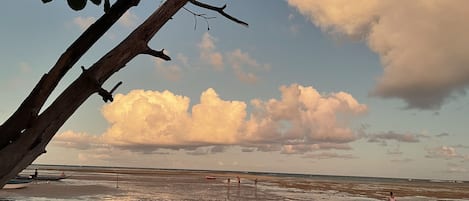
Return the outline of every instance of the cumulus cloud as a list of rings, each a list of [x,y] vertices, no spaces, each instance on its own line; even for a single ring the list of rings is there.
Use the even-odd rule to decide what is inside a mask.
[[[200,52],[200,59],[205,62],[211,65],[214,70],[220,71],[224,69],[225,64],[225,60],[227,60],[233,71],[238,79],[243,82],[252,84],[257,82],[259,78],[257,77],[256,73],[261,72],[269,71],[271,67],[269,64],[264,64],[260,63],[251,57],[249,53],[245,52],[240,49],[236,49],[232,51],[225,54],[216,50],[216,45],[217,39],[206,32],[202,37],[201,41],[198,45]]]
[[[355,140],[357,137],[350,128],[347,127],[350,117],[359,116],[367,111],[367,107],[357,102],[351,95],[344,92],[333,93],[325,95],[321,94],[312,87],[305,87],[296,84],[292,85],[279,87],[283,97],[279,100],[273,99],[265,102],[256,99],[250,102],[254,107],[254,111],[247,122],[246,127],[244,132],[246,139],[253,141],[265,139],[287,142],[286,144],[299,144],[303,143],[310,144],[322,143],[326,142],[333,143],[346,143]]]
[[[151,153],[161,148],[172,149],[183,149],[188,150],[195,154],[206,153],[215,153],[224,151],[224,146],[241,146],[245,152],[256,151],[279,151],[286,154],[299,154],[319,150],[347,150],[351,149],[347,143],[359,139],[349,125],[353,118],[363,115],[367,110],[366,106],[359,103],[349,94],[342,92],[327,94],[321,94],[312,87],[306,87],[296,84],[279,88],[282,94],[281,100],[271,99],[267,101],[257,100],[252,101],[252,113],[247,115],[247,104],[241,101],[230,101],[221,99],[214,89],[209,88],[201,94],[199,103],[190,106],[190,99],[184,96],[176,95],[169,91],[158,92],[154,91],[134,90],[125,95],[117,94],[112,103],[104,106],[102,112],[110,127],[98,138],[88,138],[84,135],[78,135],[79,139],[98,142],[123,149],[147,153]],[[72,142],[75,138],[69,138]]]
[[[270,65],[266,64],[261,64],[259,63],[251,57],[248,53],[244,52],[243,52],[239,49],[237,49],[227,54],[228,60],[238,79],[244,82],[249,83],[256,83],[258,79],[258,77],[252,72],[261,71],[267,71],[271,69]]]
[[[397,133],[393,131],[388,131],[388,132],[376,134],[372,134],[367,136],[368,138],[368,142],[375,142],[382,143],[388,140],[394,140],[399,142],[414,143],[419,142],[417,135],[413,134],[403,134]]]
[[[81,30],[85,30],[92,24],[96,21],[96,18],[92,17],[83,17],[79,16],[81,17],[76,17],[73,21],[73,23],[79,26]]]
[[[448,159],[457,158],[461,158],[461,154],[460,156],[456,151],[456,149],[450,146],[442,146],[434,148],[429,148],[426,150],[427,152],[426,158],[441,158]]]
[[[338,0],[325,1],[319,0],[287,0],[289,5],[295,8],[317,26],[327,33],[365,41],[371,50],[379,54],[384,70],[383,75],[377,79],[377,84],[370,94],[386,98],[399,98],[404,100],[409,108],[428,109],[439,109],[446,100],[455,95],[463,93],[469,84],[469,58],[466,54],[469,50],[469,28],[466,21],[469,15],[465,8],[469,7],[469,1],[437,1],[417,0],[404,3],[399,1],[387,0],[360,0],[356,1]]]
[[[223,70],[224,64],[223,57],[222,53],[216,51],[215,41],[216,43],[217,39],[212,36],[207,32],[203,35],[201,42],[198,45],[198,46],[200,50],[200,58],[208,63],[216,70]]]

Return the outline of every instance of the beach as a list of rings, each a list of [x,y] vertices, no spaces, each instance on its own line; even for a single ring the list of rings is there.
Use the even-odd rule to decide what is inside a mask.
[[[41,175],[58,175],[64,172],[68,177],[60,181],[34,181],[27,187],[22,189],[0,190],[0,200],[126,200],[130,201],[137,200],[327,200],[350,201],[365,201],[384,200],[391,190],[398,198],[405,201],[433,200],[437,201],[450,200],[456,201],[469,200],[469,183],[465,182],[461,183],[446,181],[414,180],[390,179],[349,177],[302,175],[271,173],[259,173],[220,171],[186,170],[172,170],[128,168],[94,167],[64,166],[38,166],[29,168],[22,173],[26,175],[38,168]],[[240,184],[236,178],[240,176]]]

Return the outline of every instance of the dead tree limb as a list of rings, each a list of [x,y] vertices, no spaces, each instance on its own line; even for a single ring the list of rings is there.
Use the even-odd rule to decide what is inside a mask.
[[[148,43],[167,21],[190,0],[167,0],[125,39],[114,48],[102,57],[88,69],[82,67],[83,73],[74,81],[53,101],[49,107],[39,114],[39,112],[47,98],[65,74],[78,60],[107,30],[123,13],[133,5],[137,4],[140,0],[118,0],[103,17],[93,25],[68,48],[48,74],[44,75],[37,85],[15,113],[0,127],[0,145],[0,187],[32,163],[37,157],[46,152],[46,147],[56,133],[65,122],[92,94],[97,93],[103,96],[103,99],[112,101],[112,92],[121,84],[119,83],[109,92],[101,88],[103,83],[115,73],[126,66],[128,62],[138,55],[143,54],[153,55],[166,60],[171,59],[161,51],[152,50],[148,47]],[[230,15],[224,14],[222,6],[219,12],[229,19],[234,20]],[[5,136],[3,131],[9,131]],[[196,1],[190,1],[204,5]]]
[[[12,141],[7,143],[0,151],[0,186],[3,186],[9,179],[13,177],[33,162],[40,155],[45,152],[45,148],[55,134],[65,122],[76,110],[83,102],[93,94],[99,92],[103,83],[114,73],[124,67],[132,59],[136,56],[144,53],[147,49],[147,44],[150,40],[165,23],[182,7],[187,3],[187,0],[167,0],[164,4],[157,9],[145,22],[138,27],[123,41],[84,72],[60,94],[52,104],[39,115],[35,119],[30,127],[23,129]],[[49,80],[58,81],[72,65],[73,61],[69,57],[74,57],[84,49],[79,43],[78,47],[70,48],[65,52],[71,51],[73,52],[62,56],[57,63],[63,62],[67,64],[58,65],[63,67],[55,67],[51,70],[53,74],[49,74],[40,82],[35,95],[27,97],[33,101],[41,102],[45,94],[42,90],[46,89],[47,91],[56,86]],[[31,105],[38,106],[42,106],[43,103],[28,102],[19,107],[28,111],[19,111],[20,114],[25,113],[29,114]],[[112,9],[104,15],[112,13]],[[7,128],[4,124],[2,129]],[[75,48],[80,49],[80,51],[75,50]],[[65,61],[61,60],[65,56]]]
[[[130,8],[137,5],[140,0],[119,0],[100,18],[93,24],[74,42],[70,46],[60,57],[56,63],[47,74],[43,75],[38,83],[29,95],[10,118],[0,126],[0,150],[19,137],[22,131],[29,128],[33,124],[44,104],[61,79],[98,39],[103,36],[114,23]]]
[[[223,11],[226,7],[226,3],[225,5],[221,7],[217,7],[207,4],[200,2],[196,0],[190,0],[190,2],[194,5],[210,10],[216,11],[217,12],[223,16],[237,23],[245,26],[248,27],[248,23],[245,22],[234,17],[230,15]]]

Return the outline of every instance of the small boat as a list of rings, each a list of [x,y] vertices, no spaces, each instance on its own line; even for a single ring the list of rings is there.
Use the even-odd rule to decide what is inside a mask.
[[[27,187],[32,181],[31,179],[11,179],[4,185],[3,189],[18,189]]]
[[[60,181],[60,180],[68,178],[68,176],[66,176],[62,171],[62,174],[58,176],[52,175],[38,175],[37,169],[36,169],[34,174],[28,176],[20,175],[17,176],[16,179],[20,179],[25,180],[29,179],[43,181]]]
[[[213,180],[217,178],[213,176],[212,176],[206,176],[205,178],[208,180]]]

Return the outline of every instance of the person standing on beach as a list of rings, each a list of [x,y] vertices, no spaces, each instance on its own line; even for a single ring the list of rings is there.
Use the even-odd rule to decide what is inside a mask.
[[[397,201],[393,194],[393,192],[390,192],[390,196],[388,197],[387,201]]]
[[[238,184],[240,184],[240,178],[241,177],[237,176]]]

